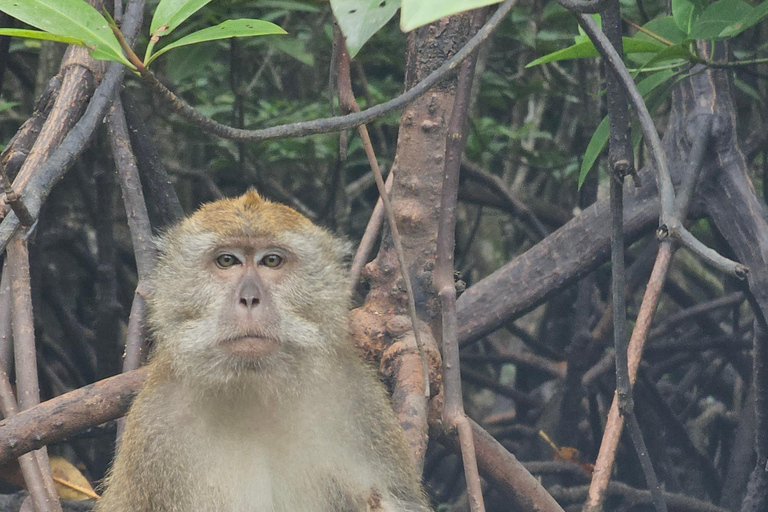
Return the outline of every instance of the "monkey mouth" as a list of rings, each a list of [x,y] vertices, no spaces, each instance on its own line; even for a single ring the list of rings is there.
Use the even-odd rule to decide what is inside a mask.
[[[270,355],[274,353],[279,349],[280,345],[279,341],[268,337],[254,334],[249,334],[241,336],[227,339],[222,341],[220,345],[227,353],[245,360],[256,360]]]

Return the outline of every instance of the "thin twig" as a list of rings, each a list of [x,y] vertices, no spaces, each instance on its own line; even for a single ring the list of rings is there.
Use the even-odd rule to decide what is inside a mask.
[[[462,164],[466,171],[466,176],[473,178],[487,186],[494,192],[498,194],[511,208],[512,212],[522,220],[530,224],[531,231],[538,237],[535,241],[539,241],[549,235],[549,231],[530,208],[509,191],[503,182],[500,178],[486,171],[463,157]]]
[[[132,149],[122,103],[118,97],[107,117],[107,128],[114,161],[118,169],[122,194],[133,245],[139,281],[136,291],[129,319],[129,326],[122,371],[128,371],[138,368],[142,361],[143,335],[144,298],[142,292],[154,266],[156,258],[156,251],[152,241],[152,232],[135,157]]]
[[[557,0],[559,4],[568,10],[577,13],[583,13],[592,14],[597,13],[603,10],[605,6],[610,0]]]
[[[623,191],[624,177],[634,172],[634,162],[630,131],[629,111],[626,98],[618,82],[616,74],[606,64],[606,92],[610,129],[609,158],[611,170],[610,183],[610,205],[612,224],[611,249],[611,265],[612,313],[616,368],[616,387],[619,400],[619,408],[622,414],[632,414],[633,404],[627,369],[627,355],[624,240],[623,221]],[[618,53],[622,54],[621,24],[618,0],[613,0],[607,4],[603,13],[603,29],[607,38]]]
[[[99,499],[101,495],[99,495],[92,490],[75,484],[65,479],[54,476],[53,478],[54,482],[58,483],[61,485],[78,492],[93,499]]]
[[[652,119],[643,100],[621,58],[605,35],[599,28],[591,16],[582,14],[576,14],[578,21],[595,45],[604,60],[616,74],[640,122],[645,142],[648,146],[656,176],[657,184],[659,189],[661,208],[660,225],[666,225],[673,216],[674,191],[667,163],[666,155],[663,150],[661,142]]]
[[[135,156],[132,149],[122,103],[118,95],[107,116],[107,128],[111,150],[118,171],[126,214],[134,250],[139,281],[147,280],[154,266],[156,255],[156,251],[152,241],[152,232]]]
[[[673,253],[672,240],[667,238],[660,243],[659,251],[641,303],[627,351],[629,384],[633,387],[642,353],[658,303]],[[586,502],[583,511],[594,511],[601,510],[606,494],[615,457],[624,423],[624,417],[619,413],[618,398],[614,396],[607,420]],[[686,187],[694,187],[703,165],[704,149],[710,138],[710,130],[701,129],[690,153],[684,183]],[[687,190],[682,190],[673,205],[673,211],[678,215],[686,215],[692,193]]]
[[[699,174],[695,171],[700,167],[707,149],[707,144],[711,135],[713,121],[713,117],[709,115],[699,123],[698,131],[699,135],[695,140],[691,148],[688,159],[688,167],[675,204],[674,218],[676,222],[668,226],[669,234],[684,247],[690,250],[712,266],[725,273],[743,280],[747,277],[748,271],[747,267],[739,263],[724,257],[695,238],[682,224],[686,217],[693,192],[695,183],[688,183],[688,180],[696,180]]]
[[[633,403],[627,367],[626,303],[625,290],[624,236],[623,227],[623,179],[614,173],[611,177],[610,194],[612,221],[611,254],[611,270],[612,310],[614,342],[616,365],[616,389],[619,402],[619,408],[622,414],[633,414]]]
[[[643,348],[661,293],[671,259],[672,253],[671,241],[665,241],[660,244],[658,255],[642,301],[633,332],[628,345],[628,372],[630,385],[634,385]],[[584,511],[594,511],[601,510],[610,479],[611,473],[623,427],[624,419],[619,410],[617,397],[615,395],[607,417],[604,434],[601,443]]]
[[[8,261],[6,257],[3,263],[2,272],[0,279],[0,370],[10,372],[13,354],[11,319],[11,300],[10,277],[10,271],[8,267]]]
[[[698,256],[707,263],[724,273],[742,280],[746,279],[748,272],[748,268],[744,265],[729,259],[721,255],[716,251],[708,247],[696,238],[681,224],[676,224],[670,231],[670,235],[683,246]]]
[[[377,201],[362,237],[350,268],[350,280],[349,285],[351,294],[357,287],[363,268],[369,259],[373,250],[374,243],[378,237],[383,223],[384,215],[383,204],[380,196]],[[387,196],[390,192],[394,181],[394,172],[390,171],[385,184],[385,190]]]
[[[358,133],[374,176],[385,213],[387,217],[392,239],[399,263],[401,275],[404,282],[408,299],[408,311],[411,321],[415,340],[422,363],[422,369],[424,385],[424,396],[427,400],[431,395],[429,377],[429,364],[420,333],[413,289],[402,243],[396,221],[394,212],[366,125],[358,125]],[[340,105],[349,111],[360,112],[359,106],[352,91],[350,72],[350,59],[345,44],[339,44],[338,71],[338,84]]]
[[[32,408],[40,402],[35,343],[29,268],[29,256],[26,239],[18,235],[13,241],[8,253],[9,269],[11,273],[12,321],[18,401],[18,407],[22,410]],[[38,511],[62,511],[53,483],[47,452],[44,448],[31,454],[34,462],[24,462],[32,467],[35,463],[42,479],[44,495],[34,497],[36,505],[40,500],[47,502],[44,508],[38,507]],[[33,466],[30,475],[34,475],[33,481],[38,479]]]
[[[2,180],[3,187],[3,191],[5,194],[5,202],[8,204],[19,219],[23,227],[27,228],[33,225],[35,221],[26,206],[21,196],[12,186],[9,178],[5,170],[5,166],[0,162],[0,180]]]
[[[676,196],[673,214],[675,218],[682,222],[686,219],[692,197],[695,190],[696,184],[701,174],[702,166],[712,133],[712,127],[714,120],[714,116],[708,115],[701,119],[695,129],[696,137],[693,142],[687,158],[687,163],[683,179]]]
[[[31,453],[27,453],[19,457],[19,464],[23,478],[38,510],[47,510],[47,492],[45,488],[44,479],[35,455]],[[0,287],[0,310],[4,316],[0,319],[0,332],[5,339],[3,343],[11,343],[11,268],[7,257],[3,264],[3,275]],[[19,407],[16,401],[8,374],[11,355],[9,351],[7,359],[3,357],[4,361],[0,373],[0,408],[4,418],[10,418],[19,412]],[[8,350],[13,350],[13,346],[8,346]]]
[[[258,82],[272,60],[275,52],[274,47],[270,46],[268,49],[263,61],[261,65],[254,75],[249,83],[243,88],[239,94],[244,97],[248,97]],[[283,22],[283,28],[287,28]]]
[[[672,332],[685,322],[705,316],[710,316],[714,310],[733,306],[737,306],[745,300],[745,293],[738,291],[710,301],[702,302],[688,308],[682,310],[666,317],[650,332],[649,337],[651,341],[659,338]],[[700,335],[696,334],[697,338]]]
[[[632,442],[653,497],[657,512],[666,512],[667,508],[634,411],[634,400],[629,375],[627,356],[626,311],[626,282],[624,246],[623,211],[623,187],[624,177],[629,174],[635,175],[630,128],[629,111],[626,98],[615,73],[606,65],[606,81],[608,110],[610,123],[610,136],[609,159],[611,168],[610,203],[612,222],[611,252],[612,274],[611,288],[612,292],[613,329],[616,364],[616,394],[619,410],[629,423]],[[618,0],[614,0],[607,5],[603,13],[603,29],[607,38],[619,55],[623,54],[620,6]]]
[[[638,508],[642,505],[652,503],[651,493],[646,490],[634,488],[620,482],[612,482],[608,488],[608,495],[617,498],[622,498],[624,502],[619,510]],[[664,497],[673,509],[679,512],[730,512],[727,509],[702,500],[678,493],[664,492]],[[582,501],[588,490],[586,486],[568,487],[554,487],[550,490],[554,496],[564,504],[568,504]]]
[[[478,466],[483,471],[483,475],[500,491],[506,496],[510,503],[509,509],[517,511],[556,512],[563,512],[562,508],[542,485],[540,481],[529,472],[520,461],[486,431],[471,419],[467,421],[471,428],[477,453]]]
[[[445,159],[437,239],[437,249],[434,276],[434,284],[441,306],[444,398],[443,421],[447,428],[456,430],[458,434],[471,512],[483,512],[485,508],[478,469],[472,429],[463,407],[456,308],[456,291],[454,276],[455,231],[461,157],[465,146],[467,134],[466,125],[477,56],[476,52],[462,63],[458,78],[454,103],[448,125]],[[472,17],[472,28],[478,27],[486,15],[488,9],[476,9]]]
[[[636,415],[634,412],[626,415],[628,423],[630,436],[635,447],[646,481],[647,486],[650,490],[655,509],[658,511],[667,512],[667,507],[660,484],[653,468],[643,436]]]
[[[34,453],[31,452],[23,454],[18,457],[18,462],[27,488],[38,512],[51,512],[56,510],[49,500],[43,474]],[[8,419],[14,417],[18,412],[18,408],[8,376],[4,370],[0,370],[0,405],[4,418]]]
[[[485,354],[481,355],[477,354],[462,354],[462,361],[470,363],[509,363],[532,368],[554,379],[561,379],[565,377],[567,371],[562,366],[546,357],[537,354],[531,351],[523,349],[514,351],[504,349],[500,349],[493,353]]]
[[[484,373],[466,368],[461,368],[461,375],[463,379],[477,386],[491,390],[500,395],[508,397],[514,401],[518,410],[524,410],[539,407],[541,403],[526,393],[515,388],[509,385],[500,383],[497,379],[492,378]]]
[[[673,46],[674,43],[660,36],[654,32],[629,20],[625,18],[622,20],[630,26],[641,32],[646,35],[668,46]]]

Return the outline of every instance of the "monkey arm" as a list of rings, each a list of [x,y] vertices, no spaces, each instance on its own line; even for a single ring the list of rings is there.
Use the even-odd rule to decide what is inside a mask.
[[[204,510],[187,506],[181,496],[184,487],[191,485],[195,475],[194,468],[187,461],[186,452],[179,444],[183,436],[183,424],[193,409],[186,407],[178,407],[178,399],[167,384],[154,384],[144,388],[138,395],[127,419],[119,451],[130,455],[125,457],[117,457],[105,481],[106,489],[96,506],[95,512],[187,512],[193,510]],[[177,407],[170,406],[174,401]]]

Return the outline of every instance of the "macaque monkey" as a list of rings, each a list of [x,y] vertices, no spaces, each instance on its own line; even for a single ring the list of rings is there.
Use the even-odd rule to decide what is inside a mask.
[[[160,256],[148,298],[148,323],[157,346],[151,359],[148,380],[129,411],[119,452],[106,481],[106,490],[96,506],[96,512],[428,512],[419,478],[410,462],[404,438],[376,373],[357,356],[347,333],[348,296],[347,277],[342,261],[348,246],[287,206],[263,200],[254,190],[241,197],[211,202],[159,238]]]

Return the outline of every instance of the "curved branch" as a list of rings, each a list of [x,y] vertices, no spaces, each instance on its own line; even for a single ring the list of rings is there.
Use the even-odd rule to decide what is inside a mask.
[[[725,257],[721,255],[716,251],[706,246],[692,235],[683,225],[678,223],[670,232],[671,236],[682,245],[698,256],[703,260],[722,272],[742,280],[747,278],[748,268],[741,264]]]
[[[557,0],[560,5],[566,9],[575,13],[581,13],[590,14],[597,13],[603,10],[607,4],[609,0]]]
[[[5,464],[26,453],[52,443],[60,441],[83,430],[120,417],[126,413],[133,399],[143,385],[147,375],[147,368],[140,368],[95,383],[64,394],[4,419],[0,425],[0,464]]]
[[[383,116],[393,111],[400,110],[426,92],[452,72],[490,36],[513,7],[516,0],[506,0],[490,18],[484,26],[456,54],[414,87],[403,94],[389,101],[357,113],[346,115],[282,125],[258,130],[249,130],[234,128],[217,122],[205,116],[167,88],[149,71],[141,75],[147,83],[167,101],[172,104],[177,113],[204,131],[226,139],[249,142],[256,142],[265,140],[294,137],[300,137],[343,130],[353,128]]]

